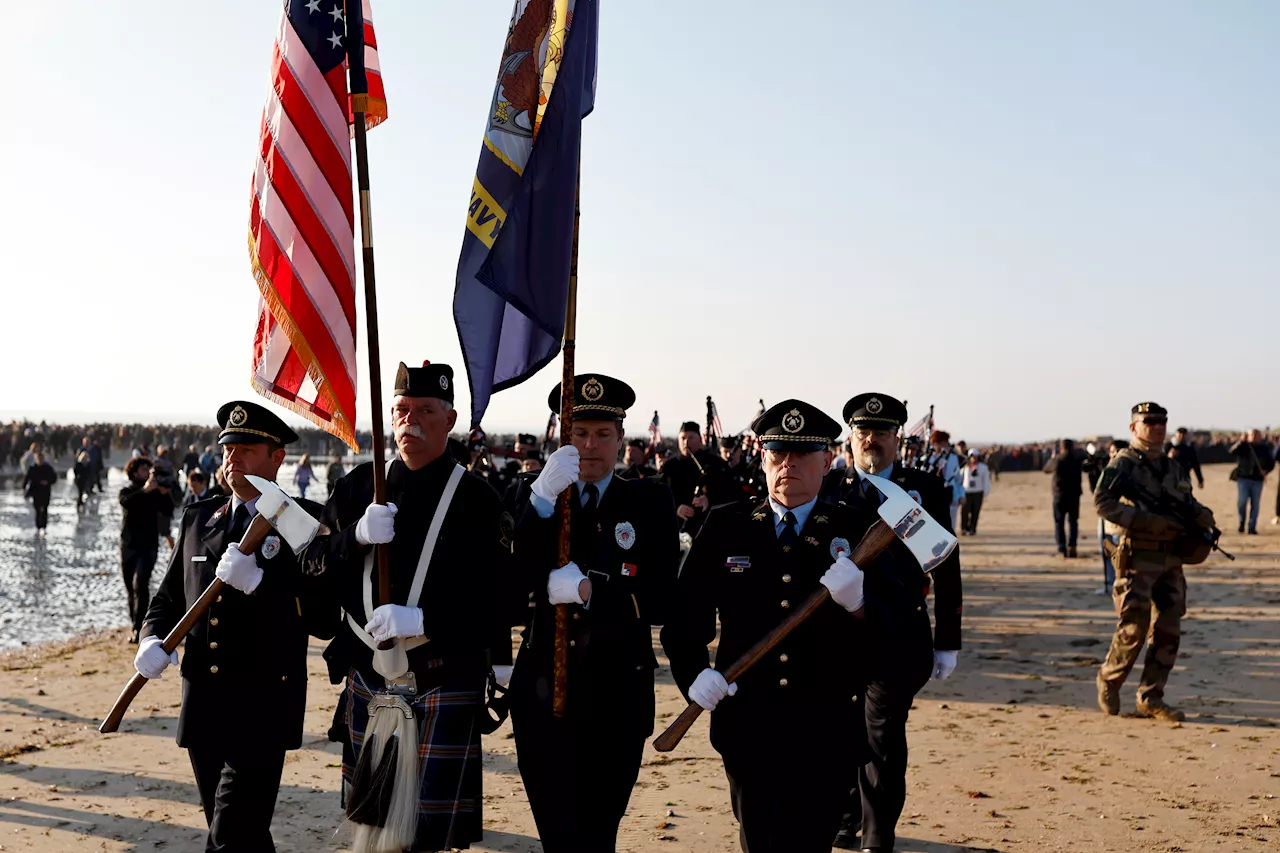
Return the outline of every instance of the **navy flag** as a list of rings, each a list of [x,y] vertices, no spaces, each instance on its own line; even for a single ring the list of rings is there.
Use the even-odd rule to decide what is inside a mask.
[[[472,402],[472,426],[478,426],[493,393],[521,383],[551,361],[560,350],[563,337],[573,237],[582,120],[594,107],[599,0],[516,0],[503,52],[470,202],[455,288],[454,317],[467,370]]]

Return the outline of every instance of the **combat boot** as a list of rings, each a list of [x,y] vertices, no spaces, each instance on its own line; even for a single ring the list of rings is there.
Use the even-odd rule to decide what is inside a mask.
[[[1100,674],[1096,682],[1097,686],[1098,704],[1103,713],[1112,716],[1118,715],[1120,711],[1120,699],[1119,688],[1103,680]]]
[[[1136,707],[1137,713],[1142,716],[1167,722],[1182,722],[1185,718],[1184,712],[1166,704],[1161,699],[1144,702],[1139,702]]]
[[[1067,557],[1073,559],[1078,557],[1077,548],[1074,546],[1069,546],[1067,554]]]

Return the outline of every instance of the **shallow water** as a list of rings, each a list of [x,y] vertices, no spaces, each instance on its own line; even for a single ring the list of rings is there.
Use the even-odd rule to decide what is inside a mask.
[[[121,511],[116,497],[126,482],[120,469],[111,469],[104,494],[90,497],[83,513],[77,513],[75,489],[68,479],[54,487],[46,539],[35,538],[33,505],[24,500],[16,483],[0,485],[0,650],[71,637],[89,630],[114,628],[128,624],[127,601],[118,563]],[[162,538],[152,581],[152,591],[159,585],[171,552]],[[307,495],[314,500],[324,501],[325,465],[316,465],[319,484],[313,481]],[[284,465],[278,478],[288,493],[295,494],[292,463]],[[179,516],[176,512],[173,525],[176,534]]]

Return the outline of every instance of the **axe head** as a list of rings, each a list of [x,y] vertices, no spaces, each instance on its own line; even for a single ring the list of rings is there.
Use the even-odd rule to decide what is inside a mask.
[[[260,495],[256,505],[257,513],[267,519],[280,536],[287,542],[295,554],[300,552],[316,537],[321,524],[281,490],[276,483],[254,475],[246,475],[246,479],[259,491]]]
[[[957,539],[932,517],[906,492],[896,484],[883,477],[872,476],[865,479],[881,492],[885,499],[878,508],[878,514],[892,530],[897,538],[907,546],[925,573],[929,573],[944,561],[956,547]]]

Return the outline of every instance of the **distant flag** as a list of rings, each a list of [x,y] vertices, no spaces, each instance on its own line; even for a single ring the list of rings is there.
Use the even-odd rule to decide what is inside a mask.
[[[555,441],[557,434],[558,414],[555,412],[550,412],[545,434],[545,442],[550,443]]]
[[[712,421],[712,437],[719,438],[724,435],[722,424],[718,412],[718,408],[712,400],[709,404]]]
[[[918,437],[927,442],[933,430],[933,409],[931,407],[928,413],[911,427],[907,434],[909,436]]]
[[[253,179],[248,243],[251,265],[261,296],[253,352],[253,386],[261,395],[300,414],[355,448],[356,363],[355,244],[350,138],[352,112],[364,110],[368,129],[386,120],[386,103],[368,0],[362,3],[361,20],[347,22],[341,2],[285,0],[273,50],[270,85],[261,125],[258,158]],[[346,81],[349,64],[352,78],[350,90]]]
[[[662,442],[662,435],[660,431],[660,424],[658,411],[655,409],[653,417],[649,425],[648,430],[650,438],[650,448],[651,450],[661,446]]]
[[[573,234],[582,119],[595,105],[598,0],[516,0],[499,68],[469,206],[454,295],[454,316],[470,384],[473,424],[479,424],[493,393],[523,382],[557,355],[563,338]]]

